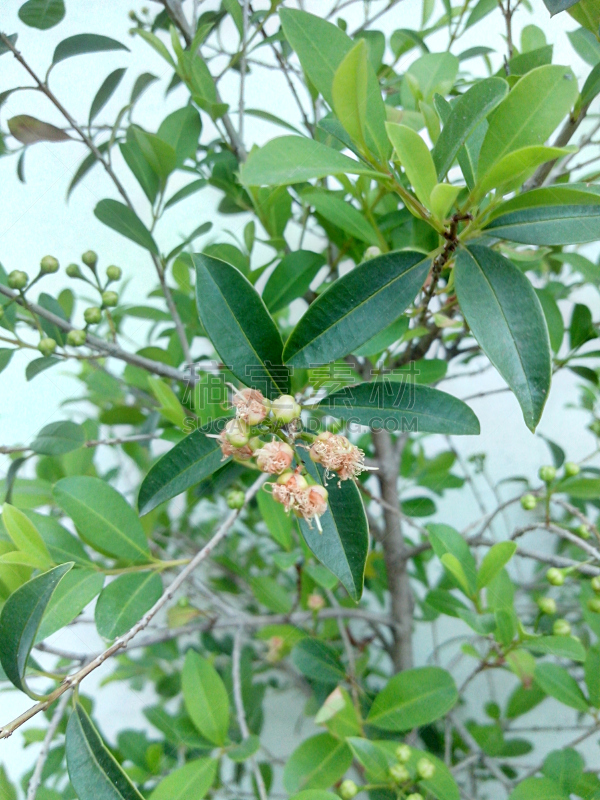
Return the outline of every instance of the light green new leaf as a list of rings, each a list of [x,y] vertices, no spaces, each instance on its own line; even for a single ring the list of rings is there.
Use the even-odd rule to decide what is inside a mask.
[[[455,202],[458,195],[463,187],[459,186],[455,186],[447,183],[438,183],[433,187],[430,197],[430,208],[435,218],[443,222],[449,214]]]
[[[367,723],[383,730],[402,731],[426,725],[443,716],[454,706],[458,699],[458,693],[452,676],[446,671],[438,667],[423,667],[404,671],[394,676],[383,690],[376,696],[367,718]]]
[[[479,590],[487,586],[507,563],[510,561],[516,551],[517,547],[516,543],[511,541],[504,541],[497,543],[488,551],[483,560],[477,574],[477,589]]]
[[[65,575],[54,592],[47,606],[36,636],[36,642],[41,641],[67,625],[79,615],[85,608],[101,591],[104,583],[104,574],[91,569],[75,568]]]
[[[95,216],[106,225],[126,237],[153,253],[158,256],[158,248],[151,234],[132,209],[118,201],[110,199],[104,199],[97,204],[94,210]]]
[[[437,183],[437,173],[430,150],[417,132],[406,126],[388,122],[386,128],[390,140],[400,163],[404,169],[409,181],[413,187],[416,195],[423,205],[430,209],[430,200],[432,192]]]
[[[557,635],[543,636],[525,640],[521,646],[533,652],[553,655],[560,658],[565,658],[579,662],[584,662],[586,657],[586,651],[580,640],[572,636]]]
[[[18,15],[20,20],[27,25],[42,30],[46,30],[56,25],[61,22],[65,15],[65,9],[64,0],[28,0],[19,8]]]
[[[185,706],[192,721],[200,733],[207,739],[217,745],[225,745],[229,723],[229,700],[227,691],[220,676],[210,662],[201,656],[194,650],[189,649],[186,654],[182,677],[182,688]]]
[[[185,430],[186,420],[188,416],[174,392],[166,382],[156,376],[148,376],[148,384],[153,394],[160,404],[160,413],[178,427]]]
[[[452,554],[461,565],[468,582],[470,596],[474,595],[476,591],[476,563],[468,544],[458,531],[447,525],[434,523],[428,525],[429,540],[437,557],[441,560],[445,554]]]
[[[539,422],[549,391],[551,378],[551,360],[549,339],[545,319],[538,299],[528,279],[510,261],[491,249],[479,245],[460,251],[455,266],[455,287],[460,307],[475,338],[491,362],[510,386],[521,406],[526,425],[533,431]]]
[[[173,771],[159,783],[150,796],[150,800],[198,800],[202,800],[212,785],[214,781],[219,763],[217,759],[207,758],[198,758]]]
[[[442,563],[446,569],[454,578],[461,589],[469,596],[470,592],[469,582],[461,562],[451,553],[444,553],[441,558]]]
[[[336,685],[345,679],[345,671],[336,652],[326,643],[310,637],[306,637],[296,644],[291,655],[291,660],[299,671],[308,678],[326,684]]]
[[[456,79],[459,67],[459,59],[454,55],[447,52],[440,53],[425,53],[410,65],[405,74],[408,78],[406,82],[407,86],[402,85],[402,97],[404,108],[416,107],[417,99],[430,103],[436,93],[443,95],[447,94],[453,86]]]
[[[583,712],[588,711],[588,703],[575,679],[562,667],[553,663],[542,662],[536,665],[534,675],[536,682],[545,693],[563,704]]]
[[[352,752],[344,741],[339,740],[328,733],[323,733],[305,740],[296,749],[289,758],[284,769],[283,782],[286,791],[291,794],[306,789],[325,789],[338,781],[348,769],[352,762]]]
[[[332,90],[333,108],[338,118],[354,143],[365,153],[367,149],[364,132],[367,114],[367,70],[368,66],[367,45],[365,40],[361,39],[346,55],[335,72],[332,84]]]
[[[31,446],[32,450],[38,454],[54,456],[65,454],[81,447],[85,444],[86,437],[83,426],[67,420],[51,423],[40,430]]]
[[[7,532],[15,547],[29,559],[28,563],[42,569],[47,569],[54,563],[42,537],[33,522],[20,510],[5,502],[2,513],[2,521]]]
[[[500,187],[505,194],[517,188],[529,178],[538,166],[546,162],[555,160],[578,151],[576,147],[548,147],[540,145],[531,145],[511,152],[502,158],[491,168],[483,179],[476,184],[472,195],[478,199],[494,188]]]
[[[545,777],[541,778],[535,778],[531,777],[524,780],[513,790],[509,796],[508,800],[568,800],[568,795],[554,782]]]
[[[68,58],[82,54],[93,53],[106,51],[123,50],[129,52],[129,48],[117,41],[109,37],[91,33],[93,34],[77,34],[67,38],[62,41],[56,46],[53,56],[53,63],[54,65]]]
[[[82,538],[98,551],[130,563],[144,563],[151,560],[146,537],[137,515],[120,494],[103,480],[94,477],[82,476],[63,478],[55,485],[53,494],[57,503],[73,520]]]
[[[144,800],[129,778],[109,751],[84,709],[78,703],[69,719],[66,735],[66,752],[67,764],[70,780],[79,800]]]
[[[135,625],[149,609],[153,607],[161,596],[163,589],[162,580],[156,572],[137,572],[121,575],[107,585],[98,598],[95,609],[95,620],[98,633],[106,639],[113,639],[125,633]]]
[[[372,226],[358,210],[349,202],[330,193],[313,191],[302,193],[302,200],[312,207],[320,214],[335,225],[361,241],[377,246],[380,242],[376,232]]]
[[[17,688],[33,697],[38,697],[29,690],[25,682],[25,674],[28,658],[36,637],[45,610],[49,603],[53,593],[62,578],[73,566],[72,562],[56,567],[35,577],[21,586],[8,597],[0,615],[0,662],[7,677]]]

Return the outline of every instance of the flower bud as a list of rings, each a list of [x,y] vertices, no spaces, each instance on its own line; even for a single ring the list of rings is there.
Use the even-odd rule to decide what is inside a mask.
[[[40,266],[40,271],[44,274],[49,274],[56,273],[59,268],[59,264],[58,260],[54,257],[50,255],[46,255],[41,259]]]
[[[591,587],[594,592],[598,594],[600,594],[600,576],[596,576],[592,578],[591,583]]]
[[[84,319],[87,324],[97,324],[101,322],[102,316],[102,310],[98,307],[88,307],[84,312]]]
[[[521,505],[524,510],[534,510],[537,504],[537,500],[535,496],[531,494],[526,494],[521,497]]]
[[[587,606],[590,611],[594,613],[600,613],[600,597],[594,596],[596,597],[590,597],[587,602]]]
[[[120,267],[113,265],[109,265],[106,270],[106,274],[110,282],[121,280],[120,279],[122,275],[122,271]]]
[[[94,271],[98,260],[97,254],[93,250],[88,250],[82,254],[81,259],[83,263]]]
[[[552,567],[548,570],[546,574],[546,578],[549,583],[554,586],[559,586],[563,585],[565,581],[565,577],[563,573],[560,569]]]
[[[340,797],[344,800],[352,800],[358,792],[358,786],[353,780],[347,779],[340,784],[339,791]]]
[[[48,357],[52,355],[55,351],[57,346],[57,342],[52,338],[46,337],[41,339],[38,345],[38,349],[44,357]]]
[[[237,417],[244,420],[248,425],[253,426],[259,425],[268,415],[270,405],[260,391],[249,388],[241,390],[235,390],[235,394],[233,399],[233,403],[236,408],[236,413]]]
[[[277,480],[277,484],[288,486],[290,488],[292,487],[299,490],[303,490],[307,488],[308,484],[305,478],[298,473],[290,471],[286,471],[279,476]]]
[[[378,256],[381,255],[381,249],[377,246],[369,246],[364,253],[363,260],[366,261]]]
[[[103,306],[109,308],[117,306],[118,302],[118,296],[116,292],[110,291],[104,291],[102,294],[102,298]]]
[[[428,780],[432,778],[436,771],[435,766],[429,759],[425,758],[420,758],[416,766],[418,777],[424,780]]]
[[[279,475],[288,470],[292,462],[294,455],[294,449],[283,441],[274,440],[265,444],[256,452],[257,466],[262,472]]]
[[[537,599],[537,604],[540,610],[544,614],[551,615],[555,614],[557,609],[556,602],[553,598],[549,597],[541,597]]]
[[[585,540],[589,539],[591,535],[589,528],[585,524],[581,524],[575,529],[575,533],[581,538]]]
[[[547,465],[540,468],[538,472],[539,478],[543,481],[548,484],[554,480],[556,476],[556,469],[552,466]]]
[[[67,266],[66,271],[67,276],[71,278],[79,278],[83,276],[78,265],[73,263]]]
[[[580,470],[580,466],[572,462],[566,462],[564,465],[564,472],[567,477],[573,477],[579,474]]]
[[[318,612],[325,607],[325,600],[320,594],[316,593],[311,593],[307,598],[307,605],[308,609],[314,612]]]
[[[395,751],[395,755],[400,763],[406,763],[410,760],[412,752],[410,746],[406,744],[399,744]]]
[[[569,636],[571,633],[571,627],[568,621],[564,619],[557,619],[553,625],[553,634],[559,636]]]
[[[239,490],[231,490],[227,495],[226,501],[229,508],[234,510],[238,510],[244,507],[245,499],[245,495],[243,491]]]
[[[397,783],[403,783],[407,782],[410,778],[410,774],[407,768],[402,764],[398,763],[393,765],[389,769],[389,774],[393,781]]]
[[[86,341],[86,334],[85,330],[72,329],[74,330],[69,331],[66,338],[69,345],[76,347],[84,345]]]
[[[248,426],[242,420],[232,419],[226,424],[224,432],[225,438],[232,446],[241,448],[248,443],[250,437],[249,436]]]
[[[271,410],[274,417],[277,421],[283,424],[286,424],[299,417],[301,413],[301,408],[299,405],[291,395],[282,395],[271,403]]]
[[[13,270],[7,277],[7,281],[8,285],[11,289],[18,290],[24,289],[27,285],[29,280],[28,275],[24,271],[18,270]]]

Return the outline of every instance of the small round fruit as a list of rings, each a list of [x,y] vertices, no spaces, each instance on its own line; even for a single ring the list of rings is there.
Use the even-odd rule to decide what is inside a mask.
[[[410,778],[410,774],[407,768],[402,764],[398,763],[391,766],[389,770],[390,777],[397,783],[403,783],[407,782]]]
[[[549,597],[541,597],[537,600],[537,604],[541,612],[548,615],[552,615],[556,614],[557,607],[556,602],[553,598]]]
[[[556,469],[552,466],[547,465],[540,468],[538,474],[540,479],[546,483],[551,483],[555,479],[556,475]]]
[[[559,636],[569,636],[571,633],[571,627],[568,621],[564,619],[557,619],[553,625],[553,634]]]
[[[589,528],[585,524],[581,524],[575,529],[575,533],[581,538],[585,540],[589,539],[591,535]]]
[[[600,597],[594,596],[596,597],[590,597],[587,602],[587,606],[590,611],[594,613],[600,613]]]
[[[591,583],[591,587],[594,592],[598,594],[600,594],[600,576],[596,576],[592,578]]]
[[[521,497],[521,505],[524,510],[531,510],[535,509],[537,504],[537,500],[535,496],[531,494],[526,494]]]
[[[232,446],[238,448],[244,447],[249,442],[249,428],[243,420],[231,419],[225,427],[225,437]]]
[[[566,462],[564,465],[564,472],[567,477],[573,477],[579,474],[580,470],[580,466],[572,462]]]
[[[50,255],[46,255],[41,259],[40,266],[40,271],[44,274],[49,274],[56,273],[59,268],[59,264],[58,260],[54,257]]]
[[[76,347],[84,345],[86,341],[86,334],[85,330],[73,329],[67,335],[67,343],[72,346]]]
[[[102,310],[98,307],[88,307],[84,312],[84,319],[87,324],[97,324],[101,322],[102,316]]]
[[[411,748],[406,744],[399,744],[395,751],[395,755],[400,763],[406,763],[410,760],[411,756]]]
[[[291,395],[282,395],[271,402],[271,410],[275,419],[282,424],[286,424],[299,417],[302,409]]]
[[[52,338],[46,337],[41,339],[38,345],[38,349],[44,357],[48,357],[52,355],[55,351],[57,346],[57,342]]]
[[[428,780],[432,778],[435,773],[436,769],[434,764],[430,760],[426,758],[420,758],[416,766],[418,777],[424,780]]]
[[[560,569],[552,567],[548,570],[546,574],[546,578],[549,583],[554,586],[560,586],[564,584],[565,580],[564,575]]]
[[[231,490],[227,495],[226,501],[229,508],[234,510],[238,510],[243,508],[245,500],[245,495],[243,491],[239,490]]]
[[[8,285],[11,289],[20,290],[24,289],[27,285],[29,280],[28,275],[24,271],[18,270],[14,270],[8,275],[7,279]]]
[[[71,278],[78,278],[82,277],[81,270],[77,264],[72,263],[67,266],[66,271],[67,276]]]
[[[107,267],[106,272],[107,277],[111,281],[119,281],[122,275],[122,271],[120,267],[113,265]]]
[[[359,790],[357,784],[353,780],[347,779],[340,784],[339,791],[340,797],[344,800],[351,800],[355,797]]]
[[[81,259],[83,263],[91,269],[95,269],[96,263],[97,265],[98,258],[97,254],[93,250],[88,250],[82,254]]]
[[[116,292],[110,291],[104,291],[102,294],[102,298],[103,306],[110,308],[117,306],[118,302],[118,296]]]

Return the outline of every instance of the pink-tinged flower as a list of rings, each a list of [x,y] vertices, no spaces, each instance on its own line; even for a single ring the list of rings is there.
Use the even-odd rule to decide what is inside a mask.
[[[319,532],[323,532],[319,519],[327,510],[327,503],[328,493],[324,486],[316,485],[312,485],[303,491],[298,499],[298,510],[301,516],[307,521],[310,527],[310,521],[314,518]]]
[[[361,473],[369,468],[364,465],[364,451],[353,444],[344,436],[323,431],[316,439],[310,449],[310,456],[313,461],[322,465],[328,478],[331,473],[336,473],[339,480],[356,479]]]
[[[233,403],[236,408],[236,414],[238,419],[242,420],[251,427],[260,424],[269,413],[269,408],[266,400],[260,391],[249,388],[241,390],[234,389]]]
[[[311,593],[307,598],[307,605],[308,609],[314,612],[317,612],[324,608],[325,604],[325,601],[321,594],[315,593]]]
[[[268,647],[268,651],[266,655],[266,660],[271,663],[275,663],[281,659],[283,655],[283,651],[285,644],[283,637],[277,636],[272,636],[267,641]]]
[[[296,472],[287,471],[280,476],[276,484],[271,484],[273,499],[282,504],[287,512],[293,511],[298,516],[306,520],[310,527],[310,520],[315,519],[320,533],[322,530],[319,519],[327,510],[327,503],[328,491],[321,485],[308,485],[306,479]]]
[[[257,466],[262,472],[279,475],[289,468],[294,456],[294,449],[284,442],[275,439],[265,444],[256,452]]]
[[[231,456],[240,461],[246,461],[252,458],[257,448],[261,443],[257,437],[250,438],[248,425],[242,420],[238,419],[231,419],[227,423],[224,429],[217,435],[207,434],[210,438],[216,438],[221,448],[223,455],[223,460]]]

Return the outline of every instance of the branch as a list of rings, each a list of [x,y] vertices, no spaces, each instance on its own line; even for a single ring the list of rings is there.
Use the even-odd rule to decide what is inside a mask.
[[[160,437],[154,434],[137,434],[135,435],[103,440],[92,440],[85,442],[82,446],[88,448],[97,447],[103,445],[110,446],[123,444],[133,442],[140,442],[151,441]],[[0,446],[0,454],[11,454],[31,451],[33,448],[26,446]]]
[[[51,719],[49,726],[43,741],[41,750],[36,761],[33,773],[29,782],[26,798],[26,800],[35,800],[38,789],[41,785],[43,770],[48,757],[51,744],[61,721],[70,697],[69,693],[65,693],[58,704]]]

